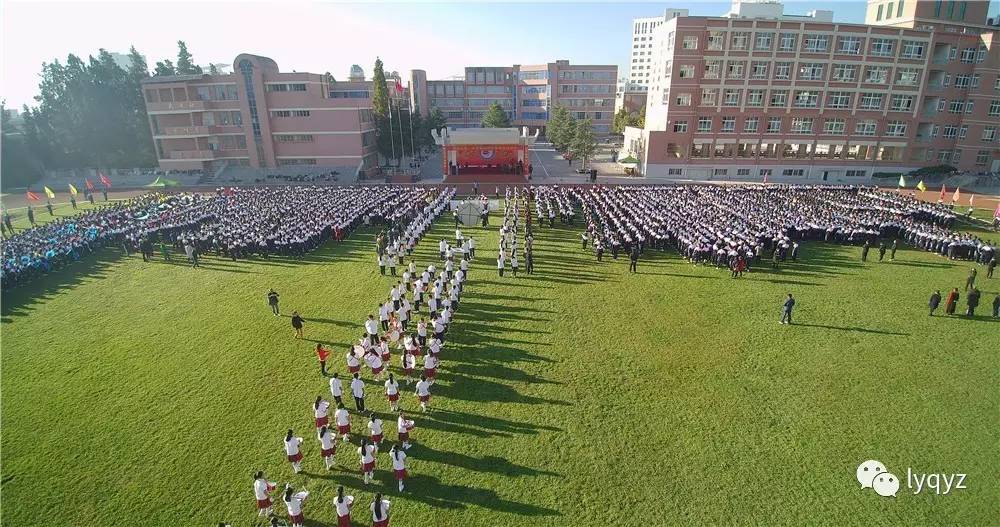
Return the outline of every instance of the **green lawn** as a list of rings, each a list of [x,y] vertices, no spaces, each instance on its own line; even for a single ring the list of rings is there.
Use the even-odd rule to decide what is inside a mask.
[[[312,526],[336,524],[330,500],[341,483],[366,506],[377,489],[392,499],[395,526],[766,524],[903,525],[982,525],[996,522],[1000,491],[996,433],[1000,411],[1000,323],[986,318],[929,318],[924,307],[931,290],[962,286],[969,267],[917,250],[900,250],[896,263],[858,262],[859,249],[806,243],[799,263],[734,280],[723,270],[692,266],[670,252],[641,260],[639,275],[628,275],[626,259],[600,263],[579,248],[578,230],[563,227],[537,231],[535,276],[497,278],[495,270],[496,230],[468,229],[481,247],[445,352],[432,413],[418,416],[407,493],[398,494],[382,456],[375,485],[362,486],[354,453],[338,452],[339,471],[323,472],[309,406],[316,395],[330,395],[308,342],[296,341],[287,318],[272,317],[263,296],[270,286],[280,291],[284,313],[297,309],[307,318],[306,337],[335,344],[339,370],[345,345],[362,332],[361,322],[394,282],[378,275],[371,252],[373,231],[359,232],[343,245],[330,245],[302,261],[276,259],[246,263],[206,258],[202,269],[117,256],[115,250],[4,298],[2,333],[2,521],[11,525],[212,525],[223,518],[242,527],[255,522],[250,477],[255,469],[314,492],[305,510]],[[894,500],[859,489],[854,470],[865,459],[878,459],[904,480],[908,471],[967,473],[966,488],[941,496],[902,489]],[[288,426],[305,437],[305,474],[293,475],[280,446]],[[454,232],[440,221],[415,255],[420,265],[436,260],[436,240]],[[798,297],[794,327],[777,324],[786,291]],[[984,316],[1000,284],[981,273]],[[389,406],[369,384],[369,404],[383,413]],[[369,525],[367,513],[357,510],[356,525]],[[408,391],[403,407],[416,407]]]

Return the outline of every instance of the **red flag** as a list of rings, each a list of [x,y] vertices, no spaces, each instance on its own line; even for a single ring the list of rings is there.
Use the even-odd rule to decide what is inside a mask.
[[[946,193],[946,186],[944,185],[942,185],[939,197],[939,201],[943,201],[945,197]]]
[[[397,92],[398,93],[402,93],[404,90],[403,86],[401,84],[397,79],[395,82],[395,89]]]
[[[994,219],[1000,219],[1000,204],[998,204],[995,210],[994,215]]]
[[[106,187],[110,188],[111,184],[111,182],[103,173],[99,172],[98,173],[100,182]]]
[[[36,194],[30,191],[27,191],[26,194],[27,199],[31,201],[40,201],[40,197]]]
[[[92,181],[88,178],[86,178],[85,181],[85,185],[87,189],[91,191],[95,189],[95,187]]]

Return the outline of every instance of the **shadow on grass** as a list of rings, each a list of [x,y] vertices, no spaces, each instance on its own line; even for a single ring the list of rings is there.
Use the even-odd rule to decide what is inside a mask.
[[[849,327],[845,326],[837,326],[814,324],[808,324],[795,322],[792,326],[804,327],[808,327],[846,331],[866,333],[888,335],[909,336],[910,333],[895,332],[852,326]]]

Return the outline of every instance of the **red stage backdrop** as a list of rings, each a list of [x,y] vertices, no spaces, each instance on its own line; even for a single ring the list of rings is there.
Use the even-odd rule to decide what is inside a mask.
[[[457,162],[459,166],[466,165],[480,166],[487,165],[512,165],[517,163],[517,153],[520,145],[473,145],[471,146],[455,146]]]

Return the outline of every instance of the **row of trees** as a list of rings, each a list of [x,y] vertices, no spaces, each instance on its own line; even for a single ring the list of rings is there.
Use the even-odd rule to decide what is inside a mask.
[[[581,159],[585,168],[588,160],[596,153],[598,144],[591,120],[587,119],[577,120],[565,107],[555,106],[546,128],[546,136],[556,149],[570,159]]]
[[[410,109],[408,104],[392,103],[382,61],[378,57],[374,64],[372,95],[372,109],[375,117],[377,150],[383,160],[394,162],[404,157],[411,157],[435,143],[430,131],[444,128],[447,120],[441,111],[434,107],[425,119],[421,114],[419,108]]]
[[[618,134],[623,134],[626,126],[644,128],[645,116],[645,106],[642,106],[639,112],[629,112],[626,108],[622,108],[615,114],[612,126],[613,133]]]
[[[6,116],[3,125],[3,188],[23,187],[37,181],[45,169],[69,169],[85,167],[153,167],[157,163],[147,117],[141,82],[150,76],[145,58],[132,46],[128,55],[129,63],[125,69],[118,65],[110,53],[103,49],[85,60],[71,53],[64,62],[43,63],[36,106],[29,108],[26,104],[22,109],[20,125],[15,126]],[[178,41],[178,53],[176,65],[168,59],[157,63],[155,73],[161,75],[201,73],[183,41]]]

